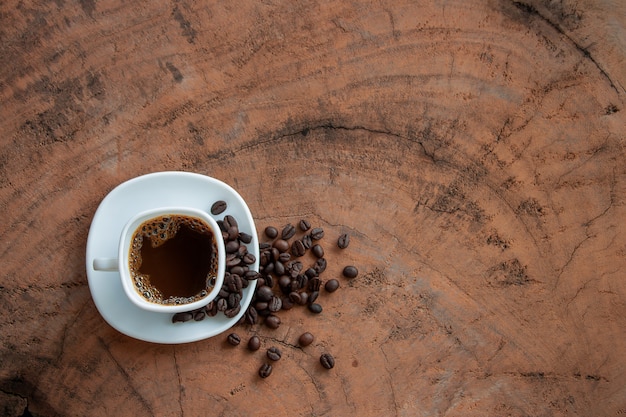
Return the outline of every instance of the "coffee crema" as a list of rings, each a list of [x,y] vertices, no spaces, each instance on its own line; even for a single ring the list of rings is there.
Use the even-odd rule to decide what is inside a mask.
[[[137,292],[146,300],[154,303],[166,305],[191,303],[207,296],[215,284],[218,267],[217,245],[211,228],[202,220],[191,216],[181,215],[163,215],[144,222],[134,232],[129,253],[129,269]]]

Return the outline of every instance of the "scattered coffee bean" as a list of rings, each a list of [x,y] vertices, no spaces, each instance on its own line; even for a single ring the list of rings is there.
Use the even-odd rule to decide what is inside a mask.
[[[324,234],[324,229],[319,227],[317,228],[312,229],[310,235],[313,240],[319,240],[323,238]]]
[[[240,344],[241,340],[240,336],[238,334],[234,333],[230,333],[227,338],[228,343],[234,346],[236,346]]]
[[[248,348],[253,351],[255,351],[259,350],[261,344],[260,339],[259,337],[255,335],[250,338],[248,342]]]
[[[346,233],[344,233],[340,235],[337,242],[337,246],[341,249],[343,249],[347,248],[350,242],[350,236]]]
[[[274,248],[278,249],[279,252],[287,252],[289,249],[289,244],[286,240],[282,239],[279,239],[275,241],[273,245]]]
[[[211,214],[215,215],[219,215],[225,211],[227,207],[227,203],[223,200],[219,200],[214,203],[213,204],[211,208]]]
[[[274,361],[278,361],[281,357],[282,355],[280,350],[276,347],[270,347],[267,351],[267,356],[270,360]]]
[[[351,279],[356,277],[358,275],[358,271],[356,267],[352,266],[347,266],[342,270],[343,276],[344,276]]]
[[[238,227],[238,223],[234,217],[230,215],[226,215],[223,220],[223,225],[224,223],[225,230],[227,230],[231,227]]]
[[[300,257],[304,255],[306,251],[306,249],[304,246],[303,242],[301,240],[298,240],[294,241],[291,247],[291,254],[295,257]]]
[[[277,237],[278,235],[278,231],[275,227],[271,226],[269,226],[265,228],[264,232],[267,237],[271,239],[273,239]]]
[[[306,235],[301,238],[302,243],[305,248],[306,249],[310,249],[312,245],[312,239],[310,235]]]
[[[336,279],[331,279],[326,282],[324,287],[327,292],[331,293],[335,291],[339,288],[340,285],[338,280]]]
[[[332,355],[328,354],[329,353],[325,353],[320,356],[320,362],[323,367],[327,369],[332,369],[335,365],[335,361]]]
[[[291,224],[287,224],[282,230],[281,235],[282,239],[287,240],[291,238],[295,235],[296,231],[295,227]]]
[[[298,342],[300,346],[304,347],[310,345],[314,340],[314,336],[309,332],[305,332],[299,337]]]
[[[277,329],[280,325],[281,321],[279,317],[274,315],[268,315],[265,319],[265,324],[269,327],[273,329]]]
[[[309,304],[308,308],[312,313],[317,314],[321,313],[323,309],[321,305],[317,303],[312,303],[310,304]]]
[[[260,368],[258,373],[261,378],[266,378],[270,376],[272,372],[272,367],[270,364],[266,363],[264,363]]]
[[[298,225],[301,231],[305,232],[309,230],[311,227],[311,226],[310,222],[304,219],[298,223]]]
[[[318,258],[322,258],[324,255],[324,251],[322,246],[318,244],[314,244],[311,249],[314,255]]]
[[[322,274],[326,269],[327,266],[327,262],[325,258],[320,258],[315,262],[314,269],[317,271],[318,275]]]

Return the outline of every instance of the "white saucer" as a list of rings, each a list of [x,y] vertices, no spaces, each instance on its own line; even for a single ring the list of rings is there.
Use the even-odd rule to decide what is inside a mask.
[[[150,312],[136,307],[125,295],[118,272],[97,271],[93,269],[93,259],[99,257],[115,258],[121,232],[126,222],[137,212],[162,206],[185,206],[210,211],[211,205],[219,199],[227,202],[227,210],[214,218],[221,221],[228,213],[237,220],[240,230],[253,236],[248,249],[257,259],[251,267],[257,271],[259,266],[259,245],[253,218],[244,200],[234,189],[219,180],[199,174],[184,172],[159,172],[134,178],[116,187],[103,199],[94,216],[89,232],[86,250],[86,264],[89,287],[95,304],[102,317],[114,328],[122,333],[137,339],[156,343],[171,344],[192,342],[208,338],[226,331],[238,322],[250,304],[256,285],[255,280],[244,290],[240,314],[230,319],[221,313],[198,322],[172,323],[172,314]]]

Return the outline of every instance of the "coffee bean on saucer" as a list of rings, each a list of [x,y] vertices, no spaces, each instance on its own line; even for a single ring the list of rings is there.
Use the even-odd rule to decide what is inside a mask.
[[[185,322],[189,321],[193,318],[193,314],[190,312],[178,312],[180,313],[175,313],[172,318],[172,322],[174,323],[179,322]]]
[[[309,332],[305,332],[299,337],[298,342],[300,346],[304,347],[310,345],[314,340],[314,336]]]
[[[276,347],[270,347],[267,351],[267,356],[270,360],[274,361],[278,361],[281,357],[282,355],[280,350]]]
[[[235,333],[232,333],[228,335],[227,339],[228,343],[234,346],[240,345],[241,339],[239,335]]]
[[[347,248],[350,242],[350,236],[346,233],[344,233],[340,235],[338,239],[337,244],[340,249],[344,249]]]
[[[346,266],[343,270],[343,272],[342,272],[344,276],[351,279],[356,277],[358,275],[358,271],[356,267],[352,266]]]
[[[272,372],[272,367],[270,364],[266,363],[265,363],[260,367],[259,372],[259,376],[262,378],[266,378],[270,376]]]
[[[323,367],[327,369],[332,369],[335,365],[335,361],[332,355],[328,354],[329,353],[325,353],[320,356],[320,362]]]
[[[227,203],[226,202],[222,200],[218,200],[212,205],[211,210],[211,214],[215,215],[219,215],[225,211],[227,207]]]

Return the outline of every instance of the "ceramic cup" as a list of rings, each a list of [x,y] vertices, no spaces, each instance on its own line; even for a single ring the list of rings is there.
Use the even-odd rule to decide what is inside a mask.
[[[117,258],[94,258],[93,263],[94,270],[118,272],[126,296],[139,308],[155,312],[172,313],[194,310],[207,304],[217,296],[223,284],[225,271],[225,249],[220,228],[214,219],[207,213],[197,209],[185,207],[163,207],[145,211],[137,214],[128,221],[121,232]],[[162,250],[168,250],[183,242],[187,245],[180,256],[197,252],[193,246],[200,230],[211,232],[212,246],[217,252],[212,251],[214,258],[204,291],[194,296],[175,296],[167,302],[150,300],[150,286],[144,286],[145,276],[138,277],[137,270],[140,270],[133,254],[141,251],[137,246],[136,234],[155,236],[162,246]],[[155,256],[155,273],[167,269],[157,263],[162,259],[170,259],[161,252]],[[171,230],[183,230],[182,225],[179,229],[169,222],[183,222],[187,237],[183,241],[182,232],[172,232]],[[153,244],[152,237],[139,238],[139,245]],[[183,273],[176,273],[176,280],[189,280]],[[209,239],[207,232],[202,232],[203,240]],[[178,236],[177,243],[166,244]],[[170,230],[164,233],[159,229]],[[159,288],[155,281],[154,287]],[[146,226],[150,231],[145,232]]]

